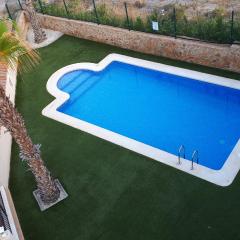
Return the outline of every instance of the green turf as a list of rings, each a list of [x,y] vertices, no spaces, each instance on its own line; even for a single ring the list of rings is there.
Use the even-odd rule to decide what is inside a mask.
[[[10,187],[26,240],[116,240],[217,240],[235,240],[240,239],[240,187],[240,177],[238,176],[230,187],[222,188],[167,166],[75,129],[42,116],[40,111],[54,99],[46,92],[46,83],[50,75],[60,68],[66,65],[79,62],[98,62],[108,54],[114,52],[177,66],[193,69],[204,72],[240,79],[239,75],[224,71],[197,66],[133,52],[97,43],[65,36],[50,46],[40,50],[42,61],[33,73],[24,75],[23,80],[18,82],[16,103],[18,108],[24,116],[29,132],[35,143],[42,143],[42,155],[54,175],[60,179],[69,194],[69,198],[45,212],[41,213],[31,193],[35,186],[31,173],[27,169],[19,160],[17,146],[13,146],[11,168]]]

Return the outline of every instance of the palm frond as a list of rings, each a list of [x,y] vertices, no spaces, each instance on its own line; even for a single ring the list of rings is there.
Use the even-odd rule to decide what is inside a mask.
[[[40,58],[37,52],[31,48],[29,44],[25,41],[21,39],[17,32],[11,32],[9,31],[5,22],[0,22],[0,62],[2,62],[6,63],[10,67],[14,69],[18,69],[20,71],[28,71],[35,67],[38,62],[39,62]]]
[[[1,20],[0,23],[0,36],[1,38],[2,34],[8,31],[8,29],[7,25],[5,21]]]

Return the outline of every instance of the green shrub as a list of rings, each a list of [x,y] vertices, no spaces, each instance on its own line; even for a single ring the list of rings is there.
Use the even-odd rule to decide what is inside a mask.
[[[111,11],[107,8],[105,4],[100,4],[102,5],[98,5],[96,9],[100,24],[108,25],[118,27],[124,27],[124,19],[118,17],[113,15]]]
[[[169,5],[164,10],[154,9],[147,19],[143,19],[139,16],[135,19],[129,19],[130,28],[134,30],[173,36],[174,34],[174,19],[176,18],[176,31],[177,36],[182,36],[220,43],[228,43],[230,39],[231,24],[230,17],[226,18],[226,13],[221,9],[217,9],[210,13],[202,16],[198,16],[190,19],[186,17],[185,8],[181,7],[176,8],[176,15],[174,17],[173,6]],[[120,17],[113,14],[106,4],[97,5],[97,13],[100,24],[110,25],[116,27],[129,28],[126,16]],[[73,12],[70,13],[70,18],[84,21],[95,22],[97,21],[94,9],[83,11],[77,13]],[[65,8],[55,4],[49,4],[44,6],[43,6],[46,14],[62,17],[68,17]],[[233,35],[234,40],[240,41],[240,18],[236,20],[235,19]],[[159,30],[155,32],[152,28],[152,21],[157,21],[159,24]],[[35,5],[36,9],[40,12],[39,6]],[[71,10],[76,7],[71,6]]]
[[[143,20],[142,21],[141,17],[138,16],[134,22],[133,23],[133,27],[132,25],[133,29],[134,30],[141,31],[145,31],[145,28]]]
[[[43,5],[43,9],[44,13],[49,15],[63,17],[67,17],[67,14],[65,8],[60,6],[56,4],[46,4],[48,5]]]

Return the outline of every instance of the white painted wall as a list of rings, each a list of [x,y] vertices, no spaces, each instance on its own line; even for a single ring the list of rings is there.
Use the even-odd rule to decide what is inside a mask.
[[[5,128],[1,127],[0,130],[0,185],[2,185],[6,187],[8,187],[9,176],[10,168],[11,148],[12,143],[12,139],[11,135],[7,132]],[[13,103],[14,103],[15,99],[16,79],[16,72],[10,69],[9,68],[7,75],[6,87],[6,91],[7,97],[8,95]]]

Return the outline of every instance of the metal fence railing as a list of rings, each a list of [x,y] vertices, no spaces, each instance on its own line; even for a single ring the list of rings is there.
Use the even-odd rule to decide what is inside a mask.
[[[235,12],[233,24],[233,34],[232,32],[233,37],[233,41],[235,40],[239,42],[240,42],[240,12]]]
[[[170,36],[181,38],[191,39],[222,44],[230,44],[234,43],[239,44],[240,40],[240,12],[227,9],[220,8],[207,12],[202,13],[201,11],[196,8],[191,11],[185,6],[179,5],[169,5],[162,7],[151,7],[145,6],[145,2],[140,0],[133,2],[123,2],[120,0],[105,1],[99,0],[36,0],[35,5],[36,11],[44,14],[91,22],[123,28],[145,32]],[[10,1],[15,1],[19,9],[21,8],[21,0],[7,0]],[[8,9],[9,16],[13,15],[10,9]],[[7,3],[6,8],[9,8]]]
[[[0,227],[3,227],[5,231],[8,230],[11,232],[11,229],[7,214],[5,208],[1,194],[0,192]]]
[[[22,0],[6,0],[5,6],[6,12],[9,18],[14,19],[15,19],[18,11],[23,9],[22,6],[23,3]]]

